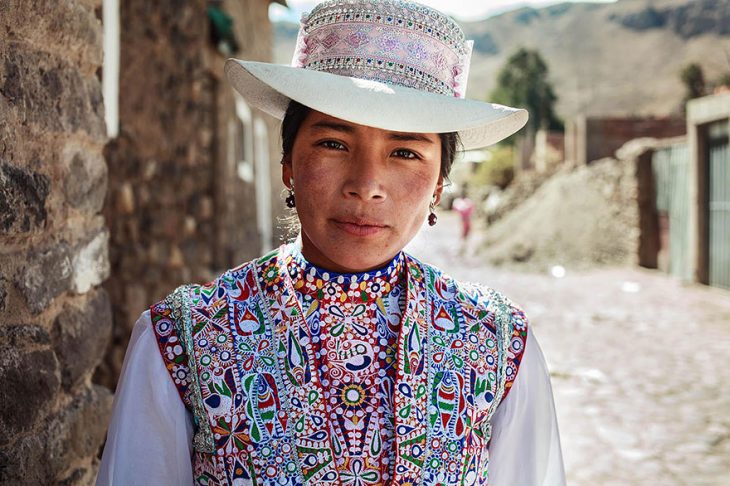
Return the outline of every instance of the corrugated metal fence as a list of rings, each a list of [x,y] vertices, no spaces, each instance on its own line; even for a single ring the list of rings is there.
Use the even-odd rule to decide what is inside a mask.
[[[730,152],[729,141],[730,123],[725,121],[711,126],[709,132],[709,190],[709,281],[711,285],[730,289]]]
[[[691,265],[688,258],[690,241],[689,234],[689,213],[690,209],[688,177],[689,173],[689,155],[686,143],[679,143],[656,150],[652,157],[652,165],[654,172],[656,192],[656,204],[658,212],[667,214],[669,222],[669,273],[680,278],[687,280],[691,280]]]

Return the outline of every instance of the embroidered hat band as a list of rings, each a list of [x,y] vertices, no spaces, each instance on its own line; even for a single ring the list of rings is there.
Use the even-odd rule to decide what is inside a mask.
[[[452,19],[429,7],[405,1],[335,0],[322,3],[309,14],[303,17],[291,66],[409,87],[449,96],[464,98],[473,42],[465,40],[463,31]]]

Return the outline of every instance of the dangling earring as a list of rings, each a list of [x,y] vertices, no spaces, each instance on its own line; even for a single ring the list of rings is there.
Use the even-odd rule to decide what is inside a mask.
[[[431,202],[429,206],[429,211],[428,222],[429,226],[433,226],[436,224],[437,220],[437,216],[435,213],[435,195],[434,198]]]
[[[290,184],[288,196],[285,200],[286,204],[288,208],[293,208],[296,206],[295,201],[295,197],[293,187],[293,180],[290,180]]]

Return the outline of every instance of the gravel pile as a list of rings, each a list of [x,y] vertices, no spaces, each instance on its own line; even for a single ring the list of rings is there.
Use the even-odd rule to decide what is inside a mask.
[[[635,263],[638,245],[639,230],[636,191],[635,163],[632,159],[620,160],[606,158],[576,169],[565,169],[558,172],[542,184],[532,195],[487,228],[482,254],[493,265],[518,266],[528,270],[545,271],[556,265],[571,269],[583,269],[599,265],[622,265]]]
[[[552,174],[531,171],[529,172],[520,172],[509,185],[503,191],[498,188],[489,195],[491,199],[484,205],[483,212],[485,213],[488,223],[494,223],[503,217],[509,214],[517,207],[527,200],[546,180],[549,180]]]

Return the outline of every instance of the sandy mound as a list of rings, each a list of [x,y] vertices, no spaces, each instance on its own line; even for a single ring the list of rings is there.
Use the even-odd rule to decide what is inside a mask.
[[[577,269],[600,265],[612,265],[633,264],[636,260],[639,231],[636,192],[635,163],[604,158],[585,167],[560,171],[542,184],[538,190],[513,210],[487,228],[482,255],[494,264],[526,267],[533,270],[545,270],[554,265]]]

